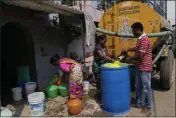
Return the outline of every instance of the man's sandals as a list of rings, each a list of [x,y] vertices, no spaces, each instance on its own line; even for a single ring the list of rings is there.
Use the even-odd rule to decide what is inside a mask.
[[[149,117],[153,114],[152,113],[151,109],[143,108],[142,107],[141,113],[143,113],[148,117]]]

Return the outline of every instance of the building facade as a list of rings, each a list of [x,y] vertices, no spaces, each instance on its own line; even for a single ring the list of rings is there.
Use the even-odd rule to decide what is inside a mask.
[[[93,4],[93,0],[73,0],[74,4],[73,2],[74,7],[84,12],[86,12],[90,14],[93,19],[94,22],[99,22],[104,13],[104,11],[101,11],[95,8]]]
[[[91,0],[73,0],[74,4],[74,6],[79,6],[80,4],[83,5],[88,5],[92,6],[93,5],[93,1]]]
[[[1,79],[2,85],[8,85],[0,87],[0,96],[1,106],[3,102],[4,106],[12,102],[11,89],[17,86],[19,82],[19,75],[21,78],[21,74],[17,74],[17,69],[23,67],[28,67],[27,71],[24,78],[29,77],[29,81],[33,81],[37,82],[37,86],[39,91],[43,91],[51,80],[53,75],[58,72],[58,68],[50,64],[49,60],[54,53],[59,53],[60,57],[68,57],[69,53],[75,52],[79,57],[83,57],[83,44],[82,38],[76,39],[67,38],[67,35],[65,35],[57,28],[52,26],[48,15],[51,13],[57,13],[63,10],[62,15],[69,13],[73,15],[70,11],[75,9],[67,10],[70,8],[68,7],[61,8],[59,5],[52,4],[48,5],[45,3],[33,1],[28,1],[22,3],[18,1],[10,2],[2,1],[4,2],[0,2],[0,23],[1,39],[0,37],[1,43],[1,60],[2,64],[1,68]],[[57,11],[46,11],[50,6],[50,10],[54,8],[59,7],[59,9],[54,9]],[[73,21],[69,16],[69,23]],[[34,4],[39,7],[34,8]],[[17,6],[20,4],[22,7]],[[26,8],[27,4],[29,8]],[[71,46],[69,45],[74,44]]]
[[[143,2],[144,2],[151,7],[162,16],[167,19],[167,1],[165,0],[143,0]]]

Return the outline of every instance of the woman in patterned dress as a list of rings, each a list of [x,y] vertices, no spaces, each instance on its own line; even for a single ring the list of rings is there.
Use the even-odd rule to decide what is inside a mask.
[[[50,60],[50,64],[54,65],[59,67],[61,71],[67,74],[69,74],[69,81],[68,85],[69,91],[69,99],[82,99],[83,91],[83,84],[82,86],[83,78],[83,72],[81,64],[80,64],[76,61],[68,58],[64,58],[60,59],[60,56],[57,54],[55,54]]]
[[[95,57],[93,67],[93,71],[95,75],[97,82],[96,80],[96,85],[99,95],[98,94],[99,98],[101,98],[101,94],[100,87],[101,89],[100,80],[100,66],[105,63],[109,62],[113,62],[114,61],[109,55],[107,51],[107,49],[105,45],[107,40],[106,36],[104,35],[99,35],[101,36],[96,36],[96,40],[97,40],[96,46],[94,52]]]

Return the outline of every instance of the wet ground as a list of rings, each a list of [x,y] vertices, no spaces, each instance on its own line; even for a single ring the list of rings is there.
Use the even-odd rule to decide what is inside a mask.
[[[176,115],[175,112],[176,109],[174,108],[176,107],[175,100],[175,80],[172,87],[169,91],[167,91],[160,89],[159,82],[159,76],[157,75],[152,79],[153,99],[153,107],[152,112],[153,112],[152,116],[174,116]],[[20,116],[29,116],[31,115],[30,112],[27,100],[25,98],[23,101],[15,103],[13,105],[16,109],[15,115],[13,115],[17,117]],[[131,108],[130,112],[129,112],[125,114],[120,116],[145,116],[144,114],[140,113],[140,109],[138,109],[134,107],[135,99],[135,92],[131,92]],[[97,109],[101,108],[101,104],[100,104],[95,100],[96,90],[94,87],[90,86],[89,97],[89,99],[94,100],[93,102],[97,102],[93,104],[99,104],[99,108],[92,107],[94,108],[91,109]],[[114,116],[106,113],[105,113],[101,110],[98,111],[94,110],[93,113],[92,113],[88,115],[87,116],[97,116],[101,117],[102,116],[107,117],[112,116]],[[85,113],[78,115],[80,116],[86,116],[86,115],[83,114]],[[68,114],[64,114],[66,115],[61,115],[64,116],[71,116]]]
[[[152,116],[176,116],[176,97],[175,99],[176,91],[175,86],[176,80],[176,76],[175,78],[171,89],[169,90],[165,90],[161,89],[160,84],[160,82],[159,73],[155,75],[154,75],[152,79],[152,95],[153,101]],[[145,116],[144,114],[140,113],[142,111],[134,107],[135,99],[135,91],[132,91],[131,94],[131,109],[129,113],[122,115],[123,116]],[[107,116],[107,114],[101,113],[97,114],[101,116]],[[94,94],[93,91],[95,91],[93,88],[91,93]],[[143,97],[144,99],[144,95],[143,93]],[[96,113],[95,116],[97,116],[97,115]]]

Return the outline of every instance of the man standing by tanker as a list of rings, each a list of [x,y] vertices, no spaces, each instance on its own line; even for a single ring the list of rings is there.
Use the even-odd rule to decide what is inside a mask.
[[[136,68],[135,84],[136,90],[136,103],[135,107],[140,108],[142,108],[142,90],[144,90],[145,94],[145,108],[143,111],[147,116],[152,114],[151,110],[152,106],[152,98],[151,81],[152,61],[152,52],[151,43],[149,37],[144,33],[143,32],[144,27],[143,26],[140,22],[136,22],[131,26],[133,35],[138,38],[137,43],[135,48],[128,49],[127,51],[131,52],[135,52],[135,56],[127,58],[127,61],[134,60],[135,60]]]

